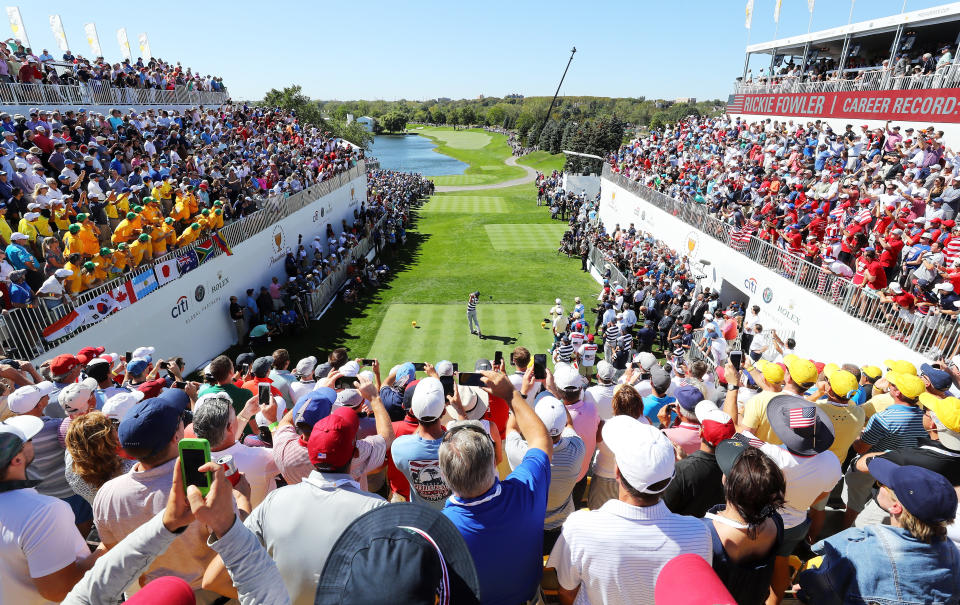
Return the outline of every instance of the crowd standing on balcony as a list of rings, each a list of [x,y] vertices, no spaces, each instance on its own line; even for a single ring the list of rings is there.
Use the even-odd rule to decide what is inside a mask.
[[[351,168],[363,155],[362,151],[313,127],[301,125],[294,115],[267,108],[225,105],[219,109],[191,108],[185,111],[112,109],[107,116],[91,112],[30,109],[28,116],[0,113],[0,235],[5,257],[0,265],[0,288],[5,308],[34,304],[40,296],[53,304],[117,277],[170,251],[200,241],[230,222],[260,209],[270,197],[270,208],[279,208],[285,195],[295,193]]]

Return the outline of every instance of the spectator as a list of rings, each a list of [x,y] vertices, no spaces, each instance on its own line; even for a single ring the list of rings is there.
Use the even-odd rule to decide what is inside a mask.
[[[79,417],[71,423],[66,434],[65,477],[71,488],[91,506],[100,487],[109,480],[130,470],[136,462],[119,456],[120,444],[112,418],[103,413],[95,411]],[[114,396],[130,403],[119,403],[113,400],[109,409],[115,405],[134,406],[144,395],[136,390],[137,396],[130,393]]]
[[[592,510],[599,509],[607,501],[617,499],[619,491],[616,480],[616,468],[614,454],[602,440],[597,445],[597,454],[593,466],[593,474],[588,497],[588,507]],[[627,384],[616,387],[612,402],[612,416],[625,415],[645,423],[649,423],[642,414],[643,406],[641,397],[634,387]]]
[[[309,356],[300,360],[295,367],[293,374],[296,380],[290,383],[289,388],[290,393],[291,407],[314,388],[316,384],[314,373],[317,363],[317,358],[313,356]]]
[[[441,476],[438,453],[444,437],[445,430],[440,420],[444,413],[446,401],[443,386],[438,378],[429,376],[418,381],[412,396],[410,411],[417,423],[417,429],[412,433],[396,438],[391,446],[391,454],[394,464],[407,481],[411,502],[426,505],[438,510],[442,509],[451,493],[450,489]],[[454,396],[459,400],[459,394]]]
[[[585,445],[584,455],[572,495],[574,506],[580,506],[587,487],[587,474],[596,449],[600,419],[595,404],[583,396],[583,379],[573,367],[567,364],[560,364],[553,376],[548,374],[547,385],[553,384],[555,388],[551,389],[554,395],[563,402],[571,417],[574,428]]]
[[[677,462],[675,476],[663,494],[663,501],[673,513],[701,517],[712,507],[724,501],[724,489],[722,471],[714,452],[720,442],[733,436],[735,432],[732,419],[711,402],[702,401],[696,404],[696,415],[699,422],[698,431],[701,444],[698,450],[685,456]]]

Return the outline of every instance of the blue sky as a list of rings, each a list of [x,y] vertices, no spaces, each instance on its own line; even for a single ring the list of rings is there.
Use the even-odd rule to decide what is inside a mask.
[[[543,2],[491,0],[465,3],[435,0],[340,2],[148,0],[124,4],[51,0],[19,5],[33,49],[57,49],[48,21],[49,14],[60,14],[73,52],[90,55],[82,25],[90,20],[97,24],[101,46],[108,60],[120,59],[115,30],[125,26],[136,57],[138,33],[147,32],[154,55],[224,77],[235,98],[258,99],[269,88],[298,83],[315,99],[424,99],[434,97],[468,98],[509,94],[552,95],[573,45],[578,49],[561,94],[661,98],[725,98],[742,69],[748,33],[744,26],[744,0],[596,1]],[[807,32],[808,15],[806,0],[783,0],[778,38]],[[813,31],[846,24],[850,8],[849,0],[817,0],[813,20]],[[774,39],[774,0],[756,0],[751,44]],[[900,13],[903,0],[860,0],[854,7],[853,22]],[[938,5],[944,2],[907,0],[907,11]]]

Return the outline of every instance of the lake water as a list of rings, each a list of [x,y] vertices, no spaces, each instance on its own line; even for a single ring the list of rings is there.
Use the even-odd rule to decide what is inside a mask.
[[[452,175],[462,175],[469,165],[449,156],[433,151],[436,146],[430,139],[417,135],[381,135],[375,137],[368,154],[379,160],[381,168],[391,170],[419,173],[429,176]]]

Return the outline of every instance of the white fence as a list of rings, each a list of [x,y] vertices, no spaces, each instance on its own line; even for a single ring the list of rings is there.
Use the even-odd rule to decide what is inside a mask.
[[[91,81],[85,84],[64,85],[11,83],[0,82],[0,105],[35,105],[40,106],[79,105],[197,105],[214,106],[224,104],[229,98],[229,94],[226,90],[221,92],[188,90],[184,86],[169,90],[126,88],[113,88],[109,83],[100,81]]]
[[[873,70],[847,70],[850,77],[815,81],[806,80],[806,76],[792,77],[773,77],[763,81],[735,82],[735,94],[815,93],[883,90],[907,90],[952,88],[960,86],[960,65],[954,64],[942,68],[931,74],[919,75],[894,75],[892,71],[879,69]]]

